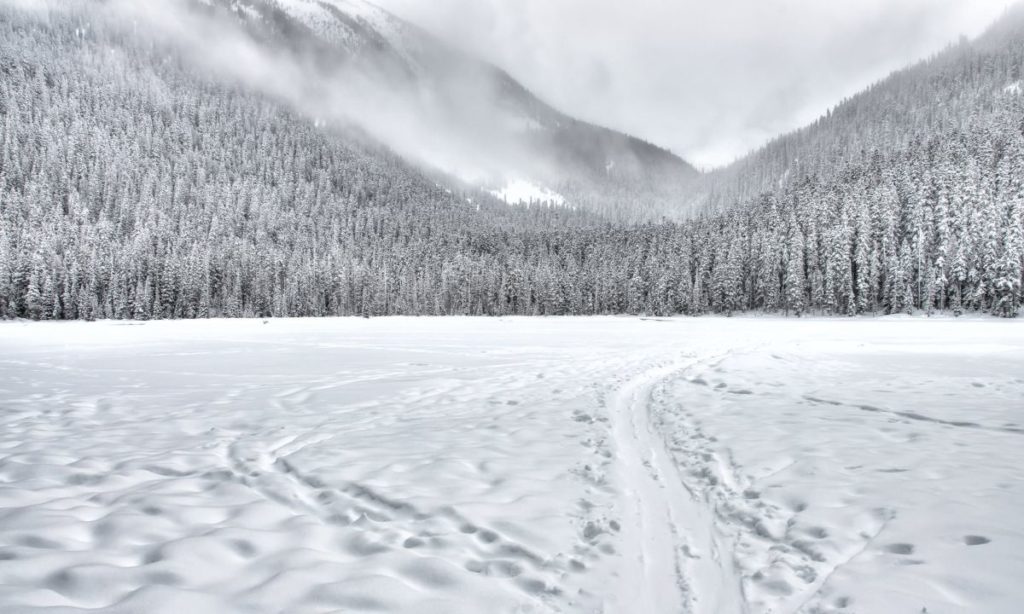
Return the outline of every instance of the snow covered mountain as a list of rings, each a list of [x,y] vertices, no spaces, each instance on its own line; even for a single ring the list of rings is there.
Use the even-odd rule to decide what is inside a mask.
[[[976,139],[971,133],[1001,134],[1008,139],[1017,132],[1004,129],[1017,120],[1001,116],[1019,114],[1024,38],[1024,3],[1010,6],[1001,18],[976,40],[963,39],[931,57],[897,71],[840,103],[809,125],[778,137],[728,166],[705,174],[689,193],[692,209],[724,210],[733,208],[766,194],[781,191],[805,181],[849,181],[849,165],[871,165],[874,160],[897,152],[920,150],[923,143],[938,136],[945,145]]]
[[[364,0],[196,0],[213,15],[231,13],[260,44],[287,51],[315,65],[318,80],[359,78],[353,94],[361,87],[374,93],[374,101],[395,109],[381,120],[380,107],[373,109],[373,119],[366,120],[367,113],[355,113],[354,123],[400,152],[464,179],[499,188],[525,183],[538,185],[538,191],[568,196],[573,201],[602,208],[595,198],[613,193],[619,202],[631,199],[678,199],[681,190],[698,175],[694,168],[670,152],[633,137],[575,119],[547,105],[501,69],[451,47],[425,31]],[[415,118],[403,121],[403,130],[395,134],[392,116]]]
[[[736,311],[853,314],[946,310],[1015,316],[1022,306],[1024,279],[1024,98],[1018,92],[1024,58],[1024,18],[1009,13],[988,35],[900,73],[854,98],[811,127],[783,138],[725,173],[702,175],[696,184],[729,209],[677,223],[614,224],[668,210],[671,184],[642,179],[683,164],[632,139],[564,118],[495,69],[451,50],[413,27],[360,4],[368,13],[308,2],[189,0],[143,3],[133,0],[0,2],[0,318],[60,319],[429,314],[517,315],[730,313]],[[472,175],[477,170],[499,173],[492,186],[473,187],[429,166]],[[504,200],[564,201],[565,207],[509,207]]]

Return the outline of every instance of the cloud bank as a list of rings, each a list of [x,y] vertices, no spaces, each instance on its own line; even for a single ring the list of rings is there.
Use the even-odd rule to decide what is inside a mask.
[[[672,149],[703,168],[725,164],[777,135],[806,124],[840,101],[902,66],[940,50],[961,35],[976,36],[1011,3],[1005,0],[634,0],[379,0],[378,4],[503,67],[545,99],[573,115],[639,136]]]
[[[520,142],[496,120],[494,110],[498,107],[496,86],[475,71],[457,66],[437,78],[445,79],[443,88],[402,76],[402,69],[373,53],[346,57],[329,44],[321,46],[305,37],[292,44],[265,40],[258,25],[256,35],[223,11],[202,12],[198,3],[179,0],[140,3],[135,0],[108,0],[104,6],[113,23],[142,25],[146,35],[175,48],[196,67],[209,71],[219,78],[280,101],[298,113],[328,128],[356,129],[413,162],[448,173],[470,183],[502,183],[504,170],[536,165]],[[52,0],[51,7],[63,6]]]

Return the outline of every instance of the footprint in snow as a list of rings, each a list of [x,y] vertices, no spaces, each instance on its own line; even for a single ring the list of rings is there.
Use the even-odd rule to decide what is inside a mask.
[[[899,555],[909,555],[914,554],[915,548],[912,544],[902,543],[895,543],[884,546],[883,549],[887,552]]]

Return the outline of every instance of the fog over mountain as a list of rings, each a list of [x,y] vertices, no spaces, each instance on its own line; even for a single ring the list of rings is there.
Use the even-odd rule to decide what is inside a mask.
[[[520,198],[556,201],[602,201],[614,194],[619,202],[637,198],[639,185],[646,201],[678,201],[685,184],[696,176],[694,169],[674,155],[632,137],[580,121],[546,104],[498,67],[479,60],[365,0],[314,1],[310,0],[177,0],[153,4],[116,0],[104,4],[113,23],[140,25],[193,63],[194,67],[273,97],[326,129],[363,134],[427,169],[442,171],[457,180]]]
[[[551,106],[500,68],[461,51],[364,0],[171,0],[155,4],[115,0],[0,3],[0,317],[41,319],[433,314],[520,315],[732,313],[736,311],[853,314],[947,310],[1015,316],[1021,307],[1024,264],[1024,97],[1024,6],[1006,13],[983,34],[908,66],[725,169],[701,175],[681,159],[637,138],[580,120]]]
[[[623,3],[612,0],[380,0],[380,4],[469,50],[500,65],[540,95],[575,116],[624,131],[669,148],[700,168],[724,165],[778,135],[811,122],[835,104],[904,65],[936,52],[961,35],[974,38],[1010,4],[1007,0],[734,0],[719,2],[644,0]]]

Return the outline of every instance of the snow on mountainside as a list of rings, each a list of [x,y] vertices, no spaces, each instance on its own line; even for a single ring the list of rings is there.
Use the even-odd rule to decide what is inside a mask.
[[[526,181],[520,180],[510,181],[504,188],[491,191],[491,194],[507,203],[516,204],[547,203],[557,205],[564,205],[564,197],[556,193],[534,185]]]
[[[364,0],[210,0],[233,11],[256,35],[293,48],[315,48],[322,64],[354,66],[408,103],[417,105],[412,113],[430,148],[429,162],[466,180],[500,186],[524,176],[544,189],[573,196],[602,208],[602,199],[622,201],[640,199],[678,202],[679,193],[698,175],[695,169],[672,153],[624,134],[576,120],[542,102],[506,72],[447,45],[424,30]],[[457,151],[448,155],[437,155],[435,141]]]
[[[918,149],[923,141],[940,135],[950,143],[962,139],[957,133],[1002,131],[1001,127],[992,126],[994,116],[1018,112],[1013,94],[1020,93],[1020,73],[1024,55],[1024,3],[1013,6],[977,40],[969,41],[965,39],[924,60],[897,71],[843,101],[808,126],[780,136],[728,166],[707,173],[689,196],[710,211],[725,209],[806,180],[818,181],[851,176],[847,164],[871,164],[874,156]]]
[[[387,45],[412,66],[416,65],[415,34],[410,26],[377,6],[358,0],[266,0],[267,4],[277,8],[300,22],[328,41],[345,47],[352,51],[358,51],[365,47],[372,48]],[[258,13],[253,2],[236,1],[232,3],[233,10],[247,10]]]
[[[498,102],[537,100],[521,95],[478,97],[481,81],[438,69],[424,87],[387,44],[379,66],[373,46],[361,45],[359,55],[318,35],[275,3],[183,0],[144,4],[129,0],[51,2],[52,12],[0,5],[0,317],[53,319],[422,314],[539,315],[626,313],[695,314],[746,311],[853,314],[948,311],[1013,316],[1020,312],[1024,245],[1024,132],[1024,97],[1002,93],[1021,74],[1024,34],[1011,19],[978,45],[966,45],[875,88],[753,164],[748,186],[769,185],[775,193],[722,215],[709,215],[680,224],[616,225],[592,213],[606,203],[624,212],[644,210],[636,188],[647,182],[617,182],[630,156],[610,155],[617,135],[566,119],[560,133],[547,121],[561,117],[543,105],[505,128],[493,121]],[[565,157],[594,167],[607,180],[555,186],[526,171],[548,165],[552,134],[562,134]],[[454,162],[504,165],[502,176],[472,190],[425,166],[452,152]],[[511,179],[562,195],[565,207],[509,207],[487,192],[508,187]],[[345,129],[346,111],[354,114],[368,139]],[[175,15],[167,6],[195,6],[194,15]],[[129,21],[102,9],[114,5],[131,12]],[[857,155],[851,159],[828,155],[834,146]],[[489,76],[498,69],[465,59]],[[379,77],[357,81],[363,71]],[[454,53],[438,43],[436,53]]]

